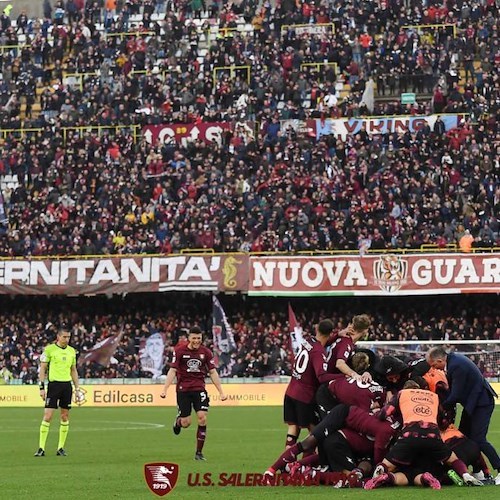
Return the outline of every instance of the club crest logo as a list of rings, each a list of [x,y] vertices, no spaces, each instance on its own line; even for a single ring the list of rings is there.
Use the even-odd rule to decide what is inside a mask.
[[[200,372],[201,367],[202,363],[199,359],[191,359],[187,361],[187,372]]]
[[[179,467],[177,464],[169,463],[161,463],[156,463],[144,464],[144,473],[146,482],[151,491],[158,496],[163,496],[171,492],[176,485],[179,473]]]
[[[374,262],[373,269],[376,284],[384,291],[390,293],[396,292],[407,282],[408,264],[401,256],[386,254],[380,256],[379,259]]]

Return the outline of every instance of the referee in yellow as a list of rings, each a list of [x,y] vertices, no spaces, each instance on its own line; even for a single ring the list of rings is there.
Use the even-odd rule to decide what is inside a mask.
[[[72,380],[78,396],[79,390],[78,373],[76,367],[76,350],[69,345],[70,333],[66,328],[58,331],[56,342],[45,347],[44,351],[41,357],[40,374],[40,396],[45,402],[44,416],[40,427],[39,448],[35,455],[37,457],[45,456],[45,447],[54,411],[59,407],[61,411],[61,418],[59,432],[59,440],[56,455],[61,456],[67,456],[64,447],[69,429],[69,411],[71,407],[72,395]],[[48,377],[48,385],[46,391],[45,384]]]

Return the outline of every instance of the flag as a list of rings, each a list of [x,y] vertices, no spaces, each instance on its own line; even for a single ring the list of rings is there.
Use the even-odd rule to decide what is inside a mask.
[[[123,335],[123,331],[118,333],[110,336],[96,343],[95,346],[88,350],[83,352],[79,357],[78,362],[78,366],[81,366],[88,362],[93,362],[105,367],[118,362],[113,356],[118,346]]]
[[[0,191],[0,225],[7,225],[8,223],[8,219],[6,213],[4,203],[4,199],[1,190]]]
[[[374,92],[375,84],[372,78],[370,77],[368,81],[365,85],[365,90],[364,90],[360,104],[365,104],[368,110],[372,113],[374,109]]]
[[[214,349],[220,353],[228,353],[236,349],[236,345],[231,327],[228,321],[225,313],[219,301],[215,295],[213,295],[213,307],[212,328]]]
[[[290,304],[288,306],[289,321],[290,337],[290,348],[294,359],[300,349],[303,339],[303,331],[302,327],[298,323],[295,314]]]
[[[162,374],[165,363],[164,348],[165,350],[165,335],[159,332],[155,332],[148,337],[141,338],[139,350],[139,355],[141,367],[141,370],[152,373],[154,379]]]

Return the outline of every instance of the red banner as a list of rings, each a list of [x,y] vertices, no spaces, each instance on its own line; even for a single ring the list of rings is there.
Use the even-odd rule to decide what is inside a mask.
[[[190,291],[210,291],[214,292],[244,290],[248,289],[248,257],[240,254],[226,254],[222,255],[201,256],[185,255],[127,257],[63,260],[10,260],[0,261],[0,294],[48,294],[74,295],[145,292]]]
[[[466,256],[461,254],[409,255],[384,254],[375,256],[270,257],[256,257],[250,259],[250,268],[249,295],[288,296],[331,295],[413,295],[475,293],[500,293],[500,256],[494,254]]]
[[[231,129],[231,122],[212,122],[214,123],[186,124],[170,124],[145,126],[142,130],[143,135],[148,143],[154,144],[158,141],[162,144],[170,138],[179,143],[187,143],[198,139],[208,143],[216,142],[219,146],[222,142],[224,131]]]
[[[0,294],[47,295],[77,295],[144,292],[199,291],[219,292],[240,291],[251,295],[286,296],[330,295],[413,295],[475,293],[500,293],[500,253],[467,255],[458,254],[423,254],[401,255],[390,254],[363,256],[275,256],[253,257],[243,254],[149,256],[54,260],[0,260]]]

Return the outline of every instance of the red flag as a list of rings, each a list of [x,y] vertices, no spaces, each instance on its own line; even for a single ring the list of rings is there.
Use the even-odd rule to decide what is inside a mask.
[[[303,339],[303,331],[302,327],[298,323],[295,314],[290,304],[288,306],[289,319],[290,339],[291,356],[292,360],[294,359],[300,349],[301,344]]]
[[[112,362],[112,358],[118,346],[123,335],[123,331],[111,336],[99,342],[97,342],[95,346],[87,351],[81,353],[78,360],[78,366],[82,366],[87,362],[94,362],[106,367]],[[116,360],[114,360],[115,364]]]
[[[4,201],[2,192],[0,189],[0,225],[8,226],[8,219],[4,205]]]

